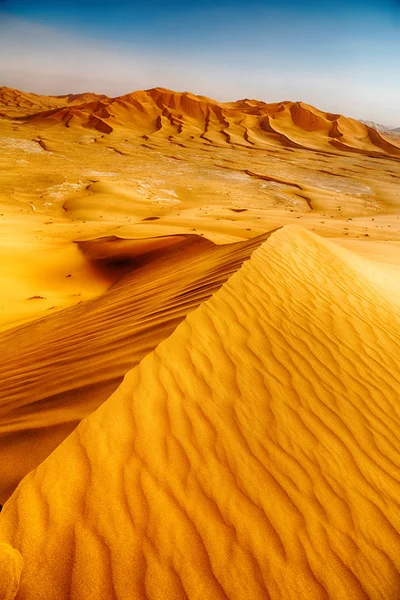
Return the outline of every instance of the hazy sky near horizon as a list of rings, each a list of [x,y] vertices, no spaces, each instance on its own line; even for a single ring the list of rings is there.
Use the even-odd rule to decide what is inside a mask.
[[[64,2],[45,0],[0,0],[0,84],[36,93],[57,94],[91,91],[115,96],[139,89],[159,86],[211,96],[222,101],[248,97],[270,102],[285,100],[304,101],[326,110],[396,126],[400,123],[400,0],[323,0],[287,1],[283,3],[255,0],[244,2],[223,0],[195,2],[178,0],[145,2],[122,0],[71,0]]]

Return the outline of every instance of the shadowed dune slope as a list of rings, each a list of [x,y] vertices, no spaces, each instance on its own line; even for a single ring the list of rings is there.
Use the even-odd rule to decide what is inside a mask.
[[[300,228],[289,226],[273,234],[213,297],[189,315],[170,336],[129,373],[114,395],[82,423],[35,471],[29,474],[6,504],[0,518],[0,539],[20,552],[25,562],[17,599],[147,599],[314,600],[396,600],[400,593],[400,460],[399,351],[400,309],[393,290],[387,289],[376,267]]]
[[[269,104],[258,101],[245,100],[223,103],[187,92],[180,93],[162,88],[144,90],[114,98],[89,94],[60,97],[44,97],[40,104],[36,96],[8,90],[3,101],[0,92],[0,109],[4,105],[3,113],[11,115],[20,119],[34,125],[46,127],[58,125],[69,127],[85,127],[105,134],[124,133],[152,140],[167,139],[192,144],[193,140],[207,145],[252,147],[267,149],[274,146],[313,150],[324,149],[334,153],[336,149],[364,154],[400,156],[400,144],[384,136],[365,124],[338,114],[327,113],[301,102],[284,102]],[[20,102],[8,100],[12,91]],[[35,114],[33,106],[38,108]],[[25,106],[30,109],[24,112]]]
[[[128,240],[110,237],[80,243],[83,253],[100,268],[121,272],[121,279],[101,296],[36,321],[0,334],[0,351],[2,358],[0,369],[0,503],[4,502],[25,474],[35,467],[74,429],[81,419],[95,410],[117,388],[124,374],[168,336],[186,315],[219,288],[270,234],[265,234],[252,240],[221,246],[195,235],[168,236],[150,239]]]

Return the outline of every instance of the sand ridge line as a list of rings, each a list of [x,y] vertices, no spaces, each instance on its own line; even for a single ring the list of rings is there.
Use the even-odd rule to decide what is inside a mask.
[[[319,600],[336,597],[396,599],[400,580],[398,510],[400,486],[397,441],[400,431],[400,414],[397,400],[400,378],[398,366],[400,307],[375,284],[375,267],[368,273],[368,263],[299,227],[288,226],[271,235],[217,293],[188,315],[171,335],[129,372],[112,397],[82,423],[35,471],[27,476],[4,507],[0,522],[0,538],[16,547],[26,561],[18,595],[26,600],[37,599],[55,600],[71,592],[78,600],[87,597],[87,580],[97,598],[156,599],[161,588],[166,599],[208,597],[227,600],[278,598]],[[72,550],[61,559],[56,549],[61,543]],[[46,546],[48,561],[41,560]]]
[[[126,372],[175,329],[181,320],[220,287],[267,237],[268,233],[252,240],[219,246],[196,235],[170,236],[136,240],[120,239],[115,236],[79,242],[79,246],[88,260],[96,264],[96,268],[115,281],[101,296],[0,334],[0,347],[4,360],[0,369],[3,373],[0,385],[0,416],[1,496],[4,500],[27,472],[41,462],[77,425],[82,418],[97,408],[119,384]]]

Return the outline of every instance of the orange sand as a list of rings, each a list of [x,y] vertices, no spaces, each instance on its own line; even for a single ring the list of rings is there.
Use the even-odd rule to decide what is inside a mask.
[[[397,599],[400,581],[399,460],[400,413],[398,403],[400,373],[393,368],[398,359],[400,316],[398,289],[388,292],[375,268],[356,256],[297,227],[287,227],[273,235],[217,293],[184,320],[173,333],[128,374],[116,393],[81,424],[37,470],[26,477],[5,507],[0,521],[0,537],[19,551],[25,561],[17,598],[54,600],[60,598],[156,598],[271,599],[374,598]]]
[[[156,88],[115,98],[90,94],[48,98],[0,87],[0,281],[3,292],[0,307],[0,502],[7,501],[0,516],[0,600],[183,599],[368,599],[397,600],[400,580],[399,456],[400,322],[400,144],[362,123],[297,102],[266,104],[252,99],[222,104],[205,97]]]

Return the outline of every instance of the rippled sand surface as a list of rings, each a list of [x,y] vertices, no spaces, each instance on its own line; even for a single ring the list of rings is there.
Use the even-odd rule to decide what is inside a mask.
[[[266,104],[250,100],[221,104],[206,98],[157,89],[113,99],[93,96],[40,97],[0,87],[0,234],[2,299],[0,309],[0,491],[4,507],[0,517],[0,598],[5,600],[214,599],[398,600],[400,585],[400,407],[400,224],[399,147],[363,124],[298,103]]]

